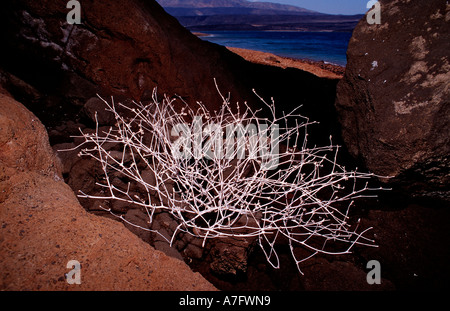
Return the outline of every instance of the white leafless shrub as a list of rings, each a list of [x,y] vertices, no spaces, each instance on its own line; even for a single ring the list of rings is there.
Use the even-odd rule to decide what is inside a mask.
[[[223,104],[219,111],[209,112],[200,102],[195,108],[183,103],[182,111],[176,111],[172,100],[165,98],[160,102],[155,91],[151,104],[134,103],[134,107],[105,101],[109,111],[114,113],[117,123],[107,131],[99,132],[98,125],[95,134],[82,134],[84,141],[80,154],[90,156],[97,160],[103,167],[105,195],[99,196],[81,193],[80,197],[95,199],[110,199],[123,201],[144,208],[151,224],[155,211],[164,210],[170,213],[179,223],[169,242],[171,246],[180,231],[204,240],[225,237],[251,238],[256,240],[271,265],[278,269],[277,239],[287,241],[300,272],[299,263],[319,253],[332,254],[346,254],[356,245],[375,245],[365,234],[370,228],[358,232],[358,221],[351,226],[348,214],[354,199],[366,195],[367,181],[372,175],[350,171],[336,163],[337,146],[309,147],[307,139],[307,127],[313,123],[294,112],[277,116],[275,104],[260,100],[270,112],[271,118],[258,117],[258,113],[245,104],[243,109],[236,106],[234,113],[230,101],[222,96]],[[145,189],[146,197],[131,194],[130,187],[134,183]],[[128,180],[128,187],[120,187],[112,182],[113,177],[119,175]],[[121,151],[110,152],[103,147],[111,143],[119,145]],[[299,255],[293,246],[299,246],[308,251],[307,255]],[[118,107],[126,110],[132,117],[125,117],[117,112]]]

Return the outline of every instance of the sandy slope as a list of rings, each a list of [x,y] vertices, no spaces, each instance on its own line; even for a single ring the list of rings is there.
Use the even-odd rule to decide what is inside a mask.
[[[269,53],[245,49],[240,48],[228,47],[229,50],[239,55],[248,61],[256,63],[284,68],[295,68],[309,72],[319,77],[325,78],[338,79],[342,78],[345,68],[336,65],[328,64],[321,62],[315,62],[307,60],[294,59],[290,58],[282,57]]]

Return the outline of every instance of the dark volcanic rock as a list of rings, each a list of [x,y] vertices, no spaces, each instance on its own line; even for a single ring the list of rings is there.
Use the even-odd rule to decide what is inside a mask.
[[[211,253],[211,262],[210,267],[213,272],[220,275],[236,275],[239,273],[243,273],[247,272],[247,262],[249,253],[251,250],[251,245],[252,241],[249,239],[244,239],[222,238],[214,241]]]
[[[81,24],[67,24],[66,17],[70,10],[66,8],[66,3],[51,1],[15,1],[2,7],[2,29],[10,29],[1,35],[4,56],[0,64],[6,70],[16,75],[46,95],[54,93],[56,97],[64,97],[52,105],[56,108],[62,105],[64,109],[80,107],[98,92],[109,98],[112,94],[116,97],[140,100],[151,95],[153,88],[157,86],[160,93],[177,94],[188,102],[203,101],[208,108],[221,103],[212,78],[216,78],[222,89],[238,97],[244,93],[234,82],[237,76],[227,67],[226,57],[239,58],[223,48],[219,48],[201,40],[182,27],[177,20],[169,15],[154,1],[127,0],[118,2],[102,1],[82,1],[81,6]],[[49,113],[48,109],[41,116]]]
[[[353,155],[360,158],[372,172],[385,176],[394,176],[396,181],[409,185],[415,194],[436,195],[449,198],[450,136],[450,62],[449,58],[450,42],[450,5],[443,0],[427,1],[381,1],[381,25],[369,25],[364,17],[354,31],[347,53],[348,62],[344,78],[338,85],[336,106],[340,116],[345,142]]]
[[[98,125],[114,125],[115,121],[116,121],[113,113],[107,110],[107,106],[100,98],[96,97],[91,97],[86,103],[83,107],[81,111],[81,115],[85,117],[88,121],[86,122],[94,124],[95,126],[98,122]]]

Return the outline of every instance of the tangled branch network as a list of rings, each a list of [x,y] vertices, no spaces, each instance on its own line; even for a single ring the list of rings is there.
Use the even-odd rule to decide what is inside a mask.
[[[131,106],[104,101],[108,110],[115,115],[116,125],[107,131],[100,131],[98,125],[95,134],[83,133],[84,140],[80,155],[87,155],[97,160],[102,166],[104,178],[100,185],[106,189],[104,197],[81,193],[80,197],[95,199],[107,199],[118,200],[138,206],[146,212],[150,224],[156,211],[167,211],[176,219],[178,226],[170,239],[164,238],[172,245],[178,233],[182,232],[203,239],[203,245],[208,239],[221,238],[236,238],[251,239],[261,247],[269,263],[276,268],[280,266],[277,245],[282,240],[289,248],[300,272],[300,263],[317,254],[346,254],[356,245],[374,246],[374,242],[364,236],[369,228],[358,233],[359,220],[351,226],[349,212],[354,199],[365,195],[369,189],[367,181],[373,175],[348,171],[336,163],[338,147],[331,144],[325,147],[308,147],[307,128],[313,122],[293,112],[278,117],[274,102],[268,103],[261,98],[262,106],[269,111],[270,118],[261,117],[247,105],[232,107],[228,98],[222,96],[223,104],[219,111],[210,112],[199,102],[195,108],[182,102],[182,109],[176,109],[173,100],[166,97],[160,102],[154,90],[152,101],[148,104],[135,103]],[[134,183],[145,189],[143,197],[130,192],[130,185]],[[120,146],[120,156],[105,149],[106,143]],[[119,175],[128,182],[127,187],[116,185],[111,181]],[[129,223],[144,230],[154,230]],[[115,215],[127,222],[121,215]]]

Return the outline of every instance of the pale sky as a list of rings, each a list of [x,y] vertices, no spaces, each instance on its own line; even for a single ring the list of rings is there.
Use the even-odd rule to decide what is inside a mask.
[[[288,4],[294,5],[323,13],[336,14],[362,14],[366,13],[369,9],[365,8],[369,0],[306,0],[257,0],[263,2],[270,2]]]

